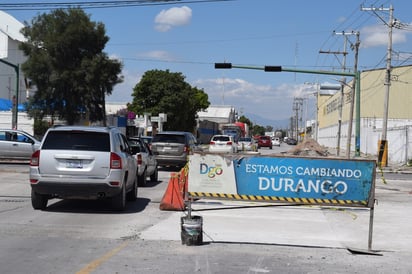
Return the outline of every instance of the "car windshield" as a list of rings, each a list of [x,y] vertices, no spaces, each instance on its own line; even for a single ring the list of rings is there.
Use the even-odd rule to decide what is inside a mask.
[[[44,150],[78,150],[97,151],[101,151],[110,152],[110,137],[108,133],[93,132],[81,131],[50,131],[44,141],[42,148]]]
[[[239,139],[239,142],[251,142],[251,138],[250,138],[243,137]]]

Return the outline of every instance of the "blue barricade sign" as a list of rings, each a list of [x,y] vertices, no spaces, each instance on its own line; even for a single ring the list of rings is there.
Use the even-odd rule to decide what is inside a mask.
[[[268,202],[356,207],[373,207],[374,197],[374,187],[376,164],[374,160],[354,160],[330,158],[284,157],[250,156],[240,155],[195,154],[190,156],[189,163],[188,191],[190,196],[201,197],[248,200]]]

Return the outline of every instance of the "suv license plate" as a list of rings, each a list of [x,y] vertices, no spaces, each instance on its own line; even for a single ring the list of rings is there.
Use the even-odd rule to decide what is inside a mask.
[[[69,168],[83,168],[83,165],[81,160],[68,160],[66,163],[66,167]]]

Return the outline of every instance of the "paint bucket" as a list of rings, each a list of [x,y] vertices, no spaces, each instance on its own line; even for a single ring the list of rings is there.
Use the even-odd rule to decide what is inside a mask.
[[[187,246],[197,245],[201,245],[203,242],[202,220],[202,216],[191,216],[191,219],[187,216],[183,217],[181,217],[181,238],[182,244],[189,245]]]

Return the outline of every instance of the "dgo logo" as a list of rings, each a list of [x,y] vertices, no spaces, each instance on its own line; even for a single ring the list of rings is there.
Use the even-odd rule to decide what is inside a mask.
[[[223,172],[223,170],[221,166],[210,166],[210,167],[206,164],[205,163],[201,163],[200,166],[200,174],[204,175],[206,173],[209,178],[213,178],[222,174]]]

